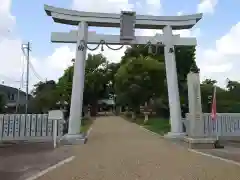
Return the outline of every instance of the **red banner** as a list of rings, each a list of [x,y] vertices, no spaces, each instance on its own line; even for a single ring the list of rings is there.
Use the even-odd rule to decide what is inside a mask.
[[[216,112],[217,114],[216,110],[217,112],[216,107],[216,86],[214,86],[214,90],[212,102],[211,113],[212,120],[216,120]]]

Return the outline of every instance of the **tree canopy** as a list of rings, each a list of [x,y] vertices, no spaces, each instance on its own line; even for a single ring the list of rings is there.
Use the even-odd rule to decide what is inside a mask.
[[[111,63],[111,59],[107,59],[101,54],[88,54],[85,66],[84,99],[83,103],[85,106],[90,104],[94,107],[97,106],[98,100],[116,97],[116,101],[117,105],[127,106],[137,112],[139,110],[139,106],[145,104],[143,103],[152,101],[158,114],[165,116],[169,115],[168,94],[165,67],[164,56],[164,50],[162,47],[152,46],[153,54],[148,54],[148,49],[143,45],[133,45],[128,47],[124,55],[119,63]],[[57,82],[52,80],[36,84],[32,93],[34,97],[31,101],[34,111],[46,111],[55,107],[58,101],[66,101],[70,105],[72,85],[74,59],[73,64],[67,68]],[[176,47],[175,51],[178,81],[181,105],[188,105],[187,78],[187,74],[190,72],[199,72],[199,69],[196,64],[195,59],[195,47],[190,46],[190,47],[185,46],[183,47]],[[218,112],[240,112],[240,82],[228,80],[228,82],[225,88],[217,87],[217,106]],[[201,89],[203,109],[204,112],[210,112],[209,99],[212,95],[213,91],[213,86],[217,86],[217,81],[213,79],[206,79],[201,84]]]

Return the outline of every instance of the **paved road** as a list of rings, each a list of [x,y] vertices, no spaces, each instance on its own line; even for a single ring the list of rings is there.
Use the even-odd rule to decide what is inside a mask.
[[[66,147],[56,148],[58,149],[53,149],[53,143],[51,142],[49,143],[28,143],[10,144],[0,147],[0,180],[24,180],[29,177],[63,160],[71,156],[71,150]]]
[[[192,180],[196,179],[201,180],[236,180],[240,178],[240,167],[226,162],[197,154],[189,151],[185,148],[153,135],[140,129],[138,125],[126,121],[118,117],[101,117],[94,122],[92,131],[88,143],[85,145],[73,147],[76,158],[71,162],[60,167],[39,178],[38,180],[68,180],[72,179],[97,180]]]

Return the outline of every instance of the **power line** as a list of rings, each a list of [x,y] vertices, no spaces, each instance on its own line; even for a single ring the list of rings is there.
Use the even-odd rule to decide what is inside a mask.
[[[29,66],[33,72],[33,73],[35,76],[36,78],[37,76],[37,80],[38,78],[41,82],[43,79],[39,74],[39,72],[38,74],[34,67],[30,60],[30,58],[28,64],[29,62]],[[24,55],[26,56],[24,49],[23,51]]]
[[[29,65],[33,73],[38,80],[43,81],[45,81],[43,79],[45,78],[42,78],[39,74],[39,72],[38,74],[34,67],[32,63],[30,62],[32,61],[29,61]]]

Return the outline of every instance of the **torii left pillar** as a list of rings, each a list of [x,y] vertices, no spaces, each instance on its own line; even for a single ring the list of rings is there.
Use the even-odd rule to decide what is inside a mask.
[[[170,138],[181,138],[185,136],[185,133],[182,132],[183,128],[182,129],[181,110],[180,106],[179,93],[178,82],[176,65],[175,54],[173,39],[172,29],[170,26],[166,26],[163,28],[164,40],[165,45],[164,48],[165,64],[166,68],[166,72],[168,91],[168,96],[170,111],[171,132],[170,132],[164,136]]]
[[[72,87],[71,103],[70,114],[69,120],[68,133],[64,138],[64,140],[66,140],[72,144],[74,143],[78,144],[78,140],[77,142],[76,139],[82,140],[84,138],[83,137],[80,131],[82,113],[83,99],[84,85],[85,67],[86,55],[87,47],[85,46],[81,46],[82,41],[87,42],[88,30],[88,24],[85,22],[80,22],[78,26],[78,36],[76,50],[76,56],[74,65],[74,69]]]

